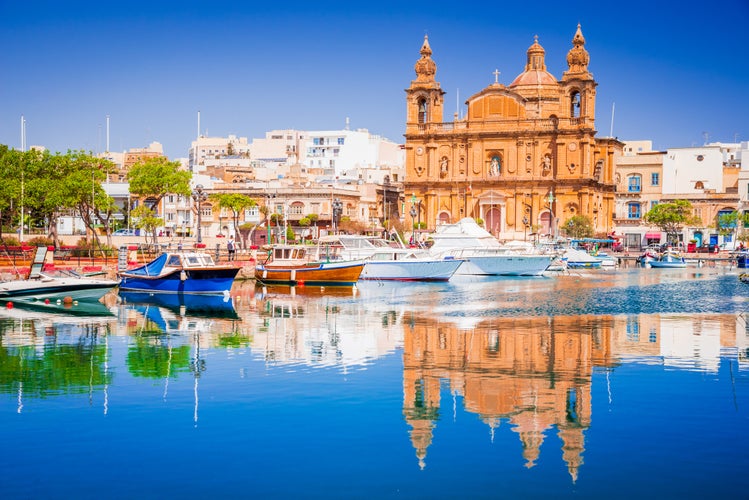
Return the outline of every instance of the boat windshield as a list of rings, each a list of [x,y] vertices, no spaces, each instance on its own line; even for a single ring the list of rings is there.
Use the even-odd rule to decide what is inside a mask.
[[[185,267],[194,267],[213,266],[214,262],[210,255],[206,254],[187,254],[184,258]]]

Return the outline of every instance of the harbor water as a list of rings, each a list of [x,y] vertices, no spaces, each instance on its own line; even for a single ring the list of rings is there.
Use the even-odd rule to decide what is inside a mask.
[[[455,278],[445,283],[398,283],[360,282],[355,288],[257,287],[253,281],[236,283],[230,295],[211,302],[170,302],[157,297],[107,295],[101,308],[48,312],[5,307],[0,311],[0,486],[4,498],[438,498],[745,498],[749,489],[749,285],[740,282],[736,268],[719,266],[703,268],[590,270],[536,278]]]

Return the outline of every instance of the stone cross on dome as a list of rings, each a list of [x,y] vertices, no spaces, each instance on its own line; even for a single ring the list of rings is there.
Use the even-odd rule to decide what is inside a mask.
[[[500,73],[498,69],[494,69],[496,70],[492,73],[495,77],[495,84],[498,84],[498,77]]]

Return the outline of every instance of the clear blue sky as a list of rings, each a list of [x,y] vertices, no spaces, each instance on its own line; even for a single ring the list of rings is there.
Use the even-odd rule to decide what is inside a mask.
[[[110,115],[110,150],[121,151],[161,141],[169,158],[184,157],[197,134],[199,110],[201,133],[211,136],[239,135],[251,139],[273,129],[330,130],[343,129],[348,116],[351,128],[363,128],[400,143],[405,129],[405,91],[412,79],[424,35],[428,34],[446,102],[447,120],[467,98],[494,82],[493,70],[500,69],[500,83],[509,84],[524,68],[527,50],[536,34],[546,51],[547,70],[560,79],[576,28],[580,22],[591,59],[589,68],[598,82],[596,124],[599,135],[609,136],[614,107],[613,134],[621,139],[651,139],[656,149],[700,145],[708,141],[749,141],[749,0],[701,1],[564,2],[554,1],[520,2],[515,6],[502,2],[404,2],[387,0],[375,2],[231,2],[134,0],[125,2],[0,0],[0,143],[21,148],[21,115],[26,119],[26,146],[43,145],[54,151],[81,149],[98,152],[106,149],[106,116]]]

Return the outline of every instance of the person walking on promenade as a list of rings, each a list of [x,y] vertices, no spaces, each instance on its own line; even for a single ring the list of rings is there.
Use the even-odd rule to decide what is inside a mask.
[[[233,236],[230,236],[227,242],[228,258],[229,262],[235,260],[235,244]]]

